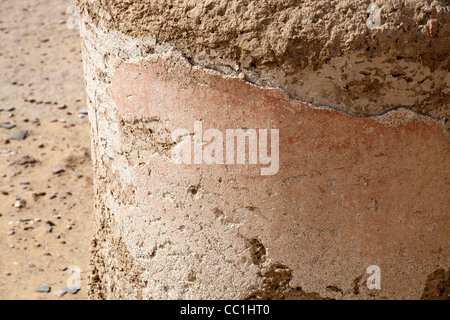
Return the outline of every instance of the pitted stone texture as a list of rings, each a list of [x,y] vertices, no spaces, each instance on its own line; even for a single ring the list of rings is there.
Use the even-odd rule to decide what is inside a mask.
[[[209,298],[248,297],[255,291],[265,298],[272,296],[260,293],[264,277],[250,284],[249,273],[270,274],[275,265],[292,275],[282,293],[274,292],[272,297],[287,298],[294,287],[323,298],[421,298],[427,278],[438,266],[449,268],[449,253],[446,244],[449,206],[450,148],[441,123],[406,111],[397,111],[380,118],[358,119],[327,109],[313,108],[303,103],[292,101],[281,90],[256,88],[236,78],[224,78],[197,68],[154,57],[137,64],[120,63],[111,79],[110,91],[118,114],[126,124],[157,118],[171,131],[181,127],[193,132],[193,122],[202,118],[204,129],[271,128],[280,130],[280,171],[277,176],[261,177],[258,166],[176,165],[163,154],[154,153],[151,158],[135,154],[132,161],[143,165],[134,168],[133,201],[139,208],[139,215],[128,207],[114,208],[124,220],[120,224],[125,232],[129,249],[146,271],[144,277],[151,283],[144,292],[153,298],[163,286],[171,288],[188,283],[182,297]],[[382,271],[382,291],[369,291],[365,284],[365,269],[371,265],[379,265]],[[255,269],[249,243],[256,238],[264,247],[266,260]],[[136,151],[146,147],[145,135],[133,136]],[[191,272],[196,275],[192,283],[184,281]]]
[[[432,275],[449,268],[448,236],[449,188],[449,145],[440,123],[404,110],[369,119],[354,118],[329,109],[317,108],[292,100],[281,90],[259,88],[232,77],[224,77],[217,73],[193,66],[169,46],[146,39],[139,40],[120,33],[99,29],[84,16],[81,29],[92,135],[96,198],[96,233],[93,243],[90,298],[112,299],[117,298],[141,299],[272,298],[344,298],[353,299],[376,298],[416,298],[434,296],[445,281]],[[167,157],[172,146],[167,138],[176,127],[192,130],[193,122],[202,119],[205,128],[280,128],[280,172],[277,176],[261,177],[259,166],[177,166]],[[369,291],[365,283],[368,265],[380,265],[382,273],[382,291]]]
[[[440,119],[450,119],[450,55],[450,6],[448,1],[414,0],[344,0],[340,1],[318,0],[261,1],[243,0],[224,0],[210,1],[106,0],[100,1],[78,0],[82,12],[92,18],[92,23],[108,30],[115,30],[139,39],[152,38],[158,43],[169,43],[177,48],[188,59],[200,65],[228,74],[244,73],[247,80],[259,85],[282,88],[293,98],[319,105],[326,105],[353,115],[361,116],[378,115],[392,109],[403,107]],[[381,30],[371,30],[365,25],[368,18],[367,9],[373,3],[381,8]],[[437,34],[430,38],[428,22],[434,18],[437,22]]]

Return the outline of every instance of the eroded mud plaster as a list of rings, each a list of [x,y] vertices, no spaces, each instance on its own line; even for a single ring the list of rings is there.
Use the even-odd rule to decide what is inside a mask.
[[[450,171],[450,149],[443,122],[405,110],[400,110],[378,117],[364,119],[350,116],[329,108],[321,108],[293,99],[289,91],[257,86],[230,73],[217,72],[186,59],[184,53],[151,37],[139,39],[115,30],[97,26],[88,16],[83,16],[82,33],[90,119],[92,126],[93,154],[95,174],[97,232],[93,244],[91,298],[196,299],[218,298],[227,299],[317,299],[418,298],[427,296],[431,273],[449,266],[448,240]],[[262,177],[258,166],[194,165],[176,165],[169,156],[174,144],[169,137],[176,128],[193,129],[194,121],[202,120],[205,129],[260,128],[280,130],[280,169],[278,175]],[[382,290],[368,290],[366,268],[376,264],[382,269]]]
[[[245,74],[247,80],[262,86],[283,88],[291,97],[316,104],[330,106],[353,115],[363,116],[378,115],[395,108],[404,107],[440,119],[448,119],[450,115],[450,13],[450,6],[447,0],[434,1],[428,0],[354,0],[336,1],[320,0],[258,1],[236,0],[198,1],[163,1],[149,0],[127,1],[106,0],[102,1],[78,0],[81,10],[92,18],[92,23],[105,29],[119,31],[138,39],[152,38],[158,43],[170,43],[188,59],[199,65],[228,74]],[[369,29],[366,25],[369,15],[367,11],[371,3],[381,7],[381,29]],[[435,31],[430,31],[430,21],[435,23]]]

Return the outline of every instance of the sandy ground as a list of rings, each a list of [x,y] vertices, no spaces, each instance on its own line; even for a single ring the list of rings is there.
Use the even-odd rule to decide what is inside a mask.
[[[69,17],[65,10],[73,3],[67,0],[26,0],[14,1],[0,0],[0,68],[2,75],[0,79],[0,123],[14,124],[14,128],[0,128],[0,299],[85,299],[87,291],[87,272],[89,260],[89,246],[93,227],[92,222],[93,200],[90,155],[89,126],[87,117],[80,117],[79,113],[85,106],[84,83],[78,30],[67,29],[66,21]],[[65,268],[76,265],[83,270],[80,291],[75,295],[67,294],[61,298],[53,294],[64,287],[71,276]],[[11,135],[24,130],[29,131],[26,139],[19,141],[10,139]],[[36,288],[47,285],[51,287],[51,293],[36,293]],[[26,200],[24,208],[16,208],[17,199]],[[61,168],[65,172],[54,174],[54,168]],[[46,227],[46,223],[54,225],[50,233]]]

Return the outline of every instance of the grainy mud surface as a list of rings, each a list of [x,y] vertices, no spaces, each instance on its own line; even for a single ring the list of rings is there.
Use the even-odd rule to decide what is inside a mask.
[[[444,242],[448,237],[449,144],[445,124],[449,114],[449,1],[373,1],[381,7],[380,30],[367,28],[369,1],[151,1],[80,1],[82,45],[93,148],[96,229],[92,249],[89,298],[98,299],[209,299],[409,299],[446,298],[449,254]],[[210,166],[176,165],[169,156],[175,144],[169,137],[178,128],[187,128],[191,136],[193,122],[198,121],[223,131],[229,128],[279,128],[284,135],[280,145],[280,170],[278,175],[263,178],[256,167],[224,165]],[[375,263],[383,272],[383,290],[369,290],[366,268]]]
[[[284,88],[292,97],[319,105],[326,105],[354,115],[364,116],[381,114],[392,109],[403,107],[440,119],[448,119],[450,114],[450,54],[450,2],[446,0],[393,0],[389,1],[357,0],[333,1],[324,0],[252,1],[246,0],[190,1],[161,1],[149,0],[127,1],[97,1],[77,0],[81,10],[92,18],[93,22],[109,30],[116,30],[137,38],[154,38],[158,42],[172,44],[189,59],[210,68],[229,74],[244,73],[248,80],[260,85]],[[366,11],[371,3],[381,7],[381,29],[369,29],[366,25],[369,15]]]

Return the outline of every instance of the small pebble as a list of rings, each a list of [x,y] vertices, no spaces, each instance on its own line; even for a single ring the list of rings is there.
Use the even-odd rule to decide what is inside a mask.
[[[80,288],[74,287],[66,287],[61,290],[63,290],[68,293],[75,294],[79,292]]]
[[[31,229],[32,229],[32,227],[26,224],[24,224],[20,226],[22,230],[27,231]]]
[[[65,170],[61,168],[57,167],[52,169],[53,174],[59,174],[64,172]]]
[[[11,236],[15,234],[15,231],[14,230],[10,230],[6,232],[6,234],[7,236]]]
[[[14,124],[12,124],[8,122],[4,123],[1,123],[0,126],[2,128],[8,129],[9,130],[17,126]]]
[[[38,197],[45,196],[46,194],[45,192],[41,192],[37,193],[38,192],[34,192],[31,194],[34,199],[36,200]]]
[[[431,19],[427,22],[429,34],[431,38],[435,36],[438,32],[438,21],[435,19]]]
[[[88,115],[88,110],[87,109],[83,109],[79,111],[79,115]]]
[[[26,205],[26,201],[24,200],[18,200],[14,205],[15,208],[24,208]]]
[[[52,226],[48,224],[45,224],[45,228],[49,234],[50,233],[52,232]]]
[[[38,288],[37,287],[36,292],[41,293],[49,293],[51,291],[51,287],[49,286],[43,286]]]
[[[20,132],[13,133],[10,137],[11,140],[16,140],[20,141],[26,139],[28,135],[29,132],[27,131],[18,131]]]

